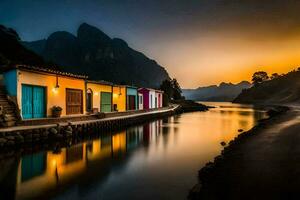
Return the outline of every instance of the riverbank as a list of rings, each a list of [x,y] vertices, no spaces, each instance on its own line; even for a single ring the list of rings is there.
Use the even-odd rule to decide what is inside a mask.
[[[193,187],[189,194],[189,199],[267,199],[273,199],[294,198],[299,196],[298,188],[300,183],[300,137],[298,133],[300,130],[300,126],[298,116],[300,112],[296,109],[289,109],[286,107],[277,106],[267,113],[271,116],[268,119],[262,120],[254,127],[249,131],[242,133],[228,144],[224,149],[221,154],[214,159],[214,162],[209,162],[198,173],[199,183]]]

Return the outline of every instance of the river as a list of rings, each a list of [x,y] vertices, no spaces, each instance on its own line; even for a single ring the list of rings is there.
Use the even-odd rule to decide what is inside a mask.
[[[103,133],[99,138],[79,144],[53,151],[45,151],[21,156],[20,152],[8,158],[0,159],[0,199],[68,199],[72,200],[81,199],[101,199],[105,200],[126,199],[173,199],[186,199],[189,190],[197,181],[197,173],[200,168],[219,154],[222,149],[220,144],[223,140],[227,143],[237,135],[239,129],[249,130],[261,119],[265,117],[265,112],[255,109],[251,106],[227,103],[214,103],[204,102],[215,107],[206,112],[199,112],[187,113],[133,127],[114,133]]]

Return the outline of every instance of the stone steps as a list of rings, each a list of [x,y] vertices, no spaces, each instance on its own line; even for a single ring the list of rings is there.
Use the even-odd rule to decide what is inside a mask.
[[[3,108],[3,112],[4,114],[5,115],[1,116],[1,125],[7,127],[14,126],[18,120],[18,118],[16,114],[17,109],[14,105],[14,104],[10,102],[8,98],[6,93],[6,89],[5,87],[1,85],[0,88],[0,106],[4,107]]]

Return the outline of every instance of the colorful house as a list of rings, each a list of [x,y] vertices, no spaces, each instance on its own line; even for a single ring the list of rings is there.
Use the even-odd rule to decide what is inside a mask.
[[[21,112],[22,119],[42,118],[52,116],[51,108],[54,106],[60,106],[62,109],[62,116],[80,114],[84,114],[86,100],[85,91],[85,80],[88,76],[77,75],[43,68],[21,65],[10,67],[4,69],[3,77],[6,88],[9,95],[16,98],[17,103]]]
[[[21,65],[6,67],[2,69],[3,73],[3,80],[9,96],[15,99],[23,119],[30,119],[52,117],[52,107],[57,106],[62,107],[62,116],[71,115],[76,115],[100,112],[123,112],[127,110],[150,109],[162,107],[163,92],[161,91],[148,88],[142,88],[138,90],[136,87],[124,85],[113,85],[112,83],[103,81],[93,81],[87,80],[88,76],[79,75],[43,68]]]
[[[93,113],[98,112],[112,112],[113,108],[113,100],[112,96],[113,92],[113,84],[108,82],[102,81],[86,81],[86,108],[87,112]]]
[[[126,110],[137,110],[138,108],[138,89],[136,87],[130,86],[126,86]]]
[[[162,107],[162,103],[163,93],[162,91],[149,88],[141,88],[137,91],[143,96],[143,109],[151,109],[158,108]]]
[[[113,88],[113,111],[117,111],[122,112],[126,111],[126,86],[120,85],[114,85]]]

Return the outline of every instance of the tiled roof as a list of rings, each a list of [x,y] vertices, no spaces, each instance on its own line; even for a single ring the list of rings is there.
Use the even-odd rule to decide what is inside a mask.
[[[13,69],[20,69],[32,71],[38,72],[42,72],[47,73],[59,75],[73,77],[75,78],[86,79],[89,77],[85,75],[81,75],[65,72],[64,72],[57,70],[52,69],[43,67],[32,66],[26,65],[16,65],[12,66],[2,67],[1,71],[7,71]]]
[[[115,84],[113,84],[113,86],[118,87],[124,87],[129,88],[138,89],[138,87],[129,85]]]
[[[101,84],[106,85],[111,85],[111,86],[115,84],[112,83],[107,81],[101,80],[87,80],[87,83]]]

